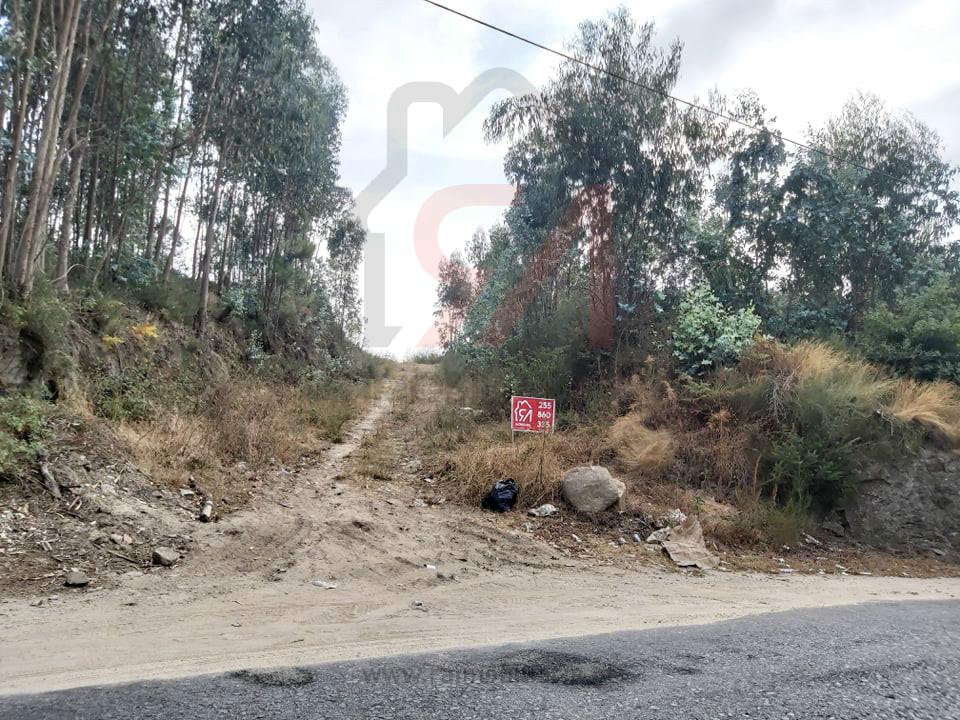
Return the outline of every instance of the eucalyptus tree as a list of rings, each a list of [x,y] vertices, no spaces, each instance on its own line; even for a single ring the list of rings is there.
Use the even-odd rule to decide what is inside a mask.
[[[944,243],[960,216],[960,197],[950,186],[958,171],[944,160],[942,142],[934,131],[909,114],[892,114],[877,97],[859,94],[821,128],[811,131],[810,144],[818,150],[801,150],[775,198],[781,209],[772,226],[781,243],[787,272],[784,288],[798,312],[811,319],[806,331],[857,329],[868,307],[894,299],[896,289],[907,280],[932,249]]]
[[[686,252],[684,241],[687,218],[699,208],[706,189],[707,168],[717,157],[724,128],[707,114],[675,103],[666,96],[677,84],[682,48],[678,41],[664,49],[656,44],[654,24],[637,24],[624,8],[602,20],[584,23],[568,51],[581,62],[563,61],[552,81],[539,93],[505,100],[494,107],[485,127],[490,140],[512,139],[505,166],[508,176],[521,187],[528,213],[524,223],[534,245],[523,252],[528,256],[581,193],[600,190],[609,206],[610,228],[597,227],[596,232],[611,232],[613,286],[619,309],[618,321],[621,337],[640,330],[638,307],[649,304],[661,285],[682,282]]]

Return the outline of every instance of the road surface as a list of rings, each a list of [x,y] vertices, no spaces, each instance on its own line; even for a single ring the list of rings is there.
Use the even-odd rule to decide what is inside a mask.
[[[926,602],[913,601],[785,612],[707,625],[619,633],[479,650],[467,650],[275,670],[257,670],[173,680],[77,689],[45,694],[0,697],[0,720],[160,720],[191,719],[436,718],[451,720],[471,718],[641,719],[774,718],[835,718],[839,719],[926,718],[945,720],[960,718],[960,601]]]

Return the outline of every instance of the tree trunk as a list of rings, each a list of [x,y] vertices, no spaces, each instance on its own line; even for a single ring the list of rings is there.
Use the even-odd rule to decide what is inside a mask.
[[[85,147],[85,143],[79,142],[74,131],[71,138],[73,145],[70,153],[71,159],[70,177],[62,215],[60,231],[57,246],[57,258],[54,281],[54,287],[60,292],[68,291],[69,258],[71,234],[71,228],[81,177],[81,171]]]
[[[209,296],[211,252],[215,236],[216,218],[219,206],[222,187],[223,173],[228,149],[224,147],[218,159],[217,170],[213,188],[213,194],[205,231],[204,248],[200,270],[200,278],[201,284],[199,305],[194,321],[194,328],[198,338],[204,335],[207,322],[207,308]]]
[[[47,231],[47,214],[54,181],[58,151],[57,144],[67,92],[67,87],[80,17],[80,0],[67,0],[61,7],[62,13],[55,19],[54,28],[57,45],[56,59],[48,101],[45,106],[43,123],[29,195],[26,218],[17,250],[14,280],[16,290],[21,297],[28,297],[33,288],[35,264]]]
[[[213,98],[217,87],[223,51],[222,45],[219,50],[211,85],[211,91],[207,98],[201,125],[194,138],[191,154],[178,204],[176,219],[171,240],[171,248],[165,264],[162,280],[164,284],[168,281],[172,268],[178,243],[180,226],[191,172],[200,144],[203,140],[205,133]]]
[[[24,128],[33,76],[33,60],[35,53],[41,10],[43,3],[35,2],[28,45],[21,61],[24,67],[22,80],[15,80],[14,85],[17,89],[15,103],[11,108],[12,119],[11,142],[3,188],[2,217],[0,224],[0,281],[4,277],[10,241],[12,237],[17,213],[17,182],[20,152],[23,144]],[[14,73],[19,72],[20,58]]]

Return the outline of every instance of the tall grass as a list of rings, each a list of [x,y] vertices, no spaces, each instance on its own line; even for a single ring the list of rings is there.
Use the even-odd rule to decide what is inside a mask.
[[[953,383],[942,381],[926,383],[905,379],[898,383],[893,401],[885,407],[886,413],[892,418],[905,425],[917,425],[936,437],[951,444],[960,443],[960,388]]]

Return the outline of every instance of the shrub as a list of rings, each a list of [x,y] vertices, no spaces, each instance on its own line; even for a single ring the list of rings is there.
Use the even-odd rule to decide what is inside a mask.
[[[8,322],[19,330],[21,340],[30,350],[33,356],[30,365],[36,376],[42,375],[48,378],[60,378],[66,375],[72,367],[72,360],[69,351],[70,346],[67,340],[71,326],[70,307],[47,286],[41,284],[26,302],[20,305],[8,303],[4,306],[4,321]]]
[[[151,399],[152,385],[145,377],[139,374],[132,375],[108,376],[100,383],[94,402],[94,411],[98,416],[117,421],[140,421],[148,419],[153,415],[154,409]]]
[[[916,295],[901,295],[891,308],[882,304],[866,314],[863,330],[857,338],[857,344],[869,359],[892,366],[900,373],[924,380],[945,379],[960,383],[960,288],[946,277],[942,277]]]
[[[434,365],[440,364],[444,356],[442,353],[436,351],[422,350],[413,353],[410,357],[410,361],[414,363]]]
[[[898,397],[898,382],[878,367],[857,359],[822,342],[805,341],[793,346],[768,341],[756,343],[735,368],[726,369],[709,382],[691,384],[689,393],[698,401],[707,401],[715,409],[730,408],[739,421],[756,426],[762,435],[756,441],[761,455],[762,485],[771,497],[800,509],[826,510],[837,504],[855,485],[857,468],[866,463],[891,459],[903,453],[917,438],[905,419],[909,410],[905,392],[895,414],[892,409]]]
[[[439,365],[439,370],[440,378],[444,385],[451,387],[458,387],[468,375],[468,361],[466,357],[456,350],[449,350],[443,356]]]
[[[17,477],[24,472],[35,459],[42,447],[41,442],[47,434],[47,419],[50,406],[46,403],[22,396],[0,397],[0,477],[10,479]]]
[[[681,303],[677,322],[673,332],[673,352],[680,370],[691,375],[701,375],[713,368],[736,361],[744,350],[751,344],[760,324],[760,319],[750,307],[735,312],[725,309],[707,285],[701,285],[693,290]]]
[[[765,485],[770,497],[786,506],[803,511],[814,509],[823,512],[835,507],[854,487],[854,464],[850,443],[844,443],[816,434],[804,436],[788,431],[771,445],[765,454],[767,468]]]

